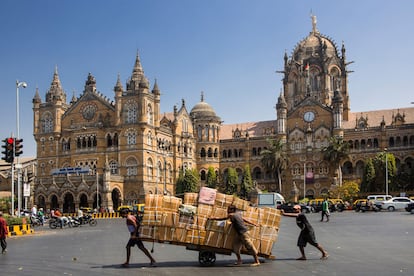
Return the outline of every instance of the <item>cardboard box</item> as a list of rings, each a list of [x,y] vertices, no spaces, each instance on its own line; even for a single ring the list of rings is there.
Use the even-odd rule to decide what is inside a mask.
[[[197,205],[198,193],[184,193],[184,204],[193,205]]]
[[[221,208],[226,208],[232,204],[234,199],[233,195],[228,195],[221,193],[217,193],[216,196],[215,203],[214,205]]]
[[[141,238],[152,239],[156,238],[155,237],[155,228],[157,227],[149,226],[140,226],[139,230],[139,234]]]
[[[160,226],[162,221],[162,215],[163,213],[159,211],[151,211],[145,210],[141,224],[141,225],[156,226]]]
[[[260,226],[259,230],[256,232],[259,232],[258,239],[263,240],[270,240],[274,242],[277,240],[278,236],[278,229],[274,227],[264,226]]]
[[[263,207],[263,215],[261,218],[261,225],[264,226],[274,227],[279,228],[281,215],[280,216],[280,211],[274,208],[265,207],[264,209]]]
[[[236,232],[233,226],[230,226],[227,231],[227,232],[224,233],[223,239],[223,243],[222,247],[226,249],[233,250],[233,247],[234,239],[236,239],[238,234]]]
[[[163,207],[163,195],[153,194],[146,194],[145,197],[145,212],[148,211],[154,211],[156,210],[161,211]]]
[[[181,243],[185,243],[186,241],[187,233],[187,229],[183,228],[175,228],[173,239],[173,241]]]
[[[267,240],[253,239],[253,243],[259,254],[270,255],[272,254],[273,242],[274,241]],[[242,252],[247,253],[247,251],[244,247],[242,251]]]
[[[255,207],[249,207],[251,208],[247,208],[247,210],[242,213],[243,218],[244,218],[252,222],[257,224],[261,224],[261,218],[263,213],[263,209]]]
[[[226,226],[229,226],[230,223],[226,223],[228,222],[225,220],[207,220],[206,226],[206,230],[209,231],[223,233],[227,230]]]
[[[165,241],[173,241],[174,239],[175,228],[167,227],[157,227],[156,232],[156,240]]]
[[[214,205],[215,203],[215,202],[217,191],[216,189],[205,187],[201,187],[199,194],[198,203],[200,203],[210,205]]]
[[[224,237],[224,233],[211,231],[207,231],[206,233],[206,237],[204,245],[218,248],[222,248],[223,247]]]
[[[211,216],[213,212],[214,206],[205,204],[199,203],[197,209],[197,215],[200,215],[209,217]]]
[[[190,224],[194,224],[194,216],[189,216],[181,214],[179,217],[179,223],[182,224],[178,226],[184,228],[186,227]],[[184,226],[181,225],[184,224]]]
[[[247,210],[248,206],[249,208],[250,202],[245,200],[244,200],[237,197],[234,197],[233,200],[232,206],[233,205],[239,210],[243,210],[243,211]]]
[[[216,206],[215,208],[214,206],[211,216],[217,218],[227,218],[228,214],[227,213],[227,208],[223,208],[219,207]]]
[[[178,210],[180,206],[182,203],[182,199],[174,196],[163,196],[162,202],[162,206],[164,210],[165,211],[174,212],[178,212]]]
[[[183,215],[192,216],[196,214],[197,214],[197,207],[192,205],[185,204],[181,204],[178,209],[179,213]]]
[[[202,230],[193,229],[189,229],[188,231],[187,229],[186,243],[204,245],[206,236],[206,231]]]
[[[173,227],[174,227],[178,226],[179,220],[179,214],[174,212],[163,212],[161,221],[160,226]]]

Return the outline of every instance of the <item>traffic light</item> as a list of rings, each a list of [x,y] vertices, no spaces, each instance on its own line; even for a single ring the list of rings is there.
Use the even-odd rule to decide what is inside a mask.
[[[13,163],[14,159],[14,138],[12,138],[10,137],[3,140],[4,145],[2,145],[2,148],[4,148],[4,150],[2,153],[5,155],[1,158],[4,160],[9,163]]]
[[[14,152],[15,152],[14,156],[16,156],[16,157],[21,155],[22,153],[23,155],[22,147],[23,149],[22,141],[23,143],[23,139],[15,139],[15,143]]]

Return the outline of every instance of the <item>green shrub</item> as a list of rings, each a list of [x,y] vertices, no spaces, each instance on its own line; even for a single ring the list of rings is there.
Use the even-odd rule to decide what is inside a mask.
[[[4,215],[4,217],[6,220],[8,226],[17,225],[23,225],[23,219],[25,219],[27,223],[27,219],[29,218],[16,217],[12,217],[7,215]]]

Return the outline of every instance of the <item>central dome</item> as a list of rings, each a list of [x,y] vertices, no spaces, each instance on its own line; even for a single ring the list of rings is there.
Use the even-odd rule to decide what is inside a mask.
[[[202,93],[201,97],[201,101],[194,106],[191,111],[190,114],[191,117],[197,119],[202,119],[211,118],[220,119],[216,114],[214,110],[209,104],[204,101],[204,97]]]

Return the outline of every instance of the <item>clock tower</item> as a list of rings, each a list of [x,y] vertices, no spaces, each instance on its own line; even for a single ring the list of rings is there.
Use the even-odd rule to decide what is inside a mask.
[[[347,82],[347,75],[344,44],[339,51],[333,40],[319,32],[316,25],[316,17],[312,15],[312,30],[306,38],[299,42],[290,57],[285,53],[284,60],[283,81],[283,89],[276,106],[278,118],[277,130],[278,138],[286,142],[289,159],[289,169],[285,171],[284,191],[291,190],[292,183],[301,183],[301,193],[306,190],[307,196],[313,196],[314,191],[318,194],[327,193],[332,184],[336,182],[335,168],[322,158],[321,149],[328,145],[330,136],[343,136],[343,122],[348,120],[350,110],[349,105]]]

